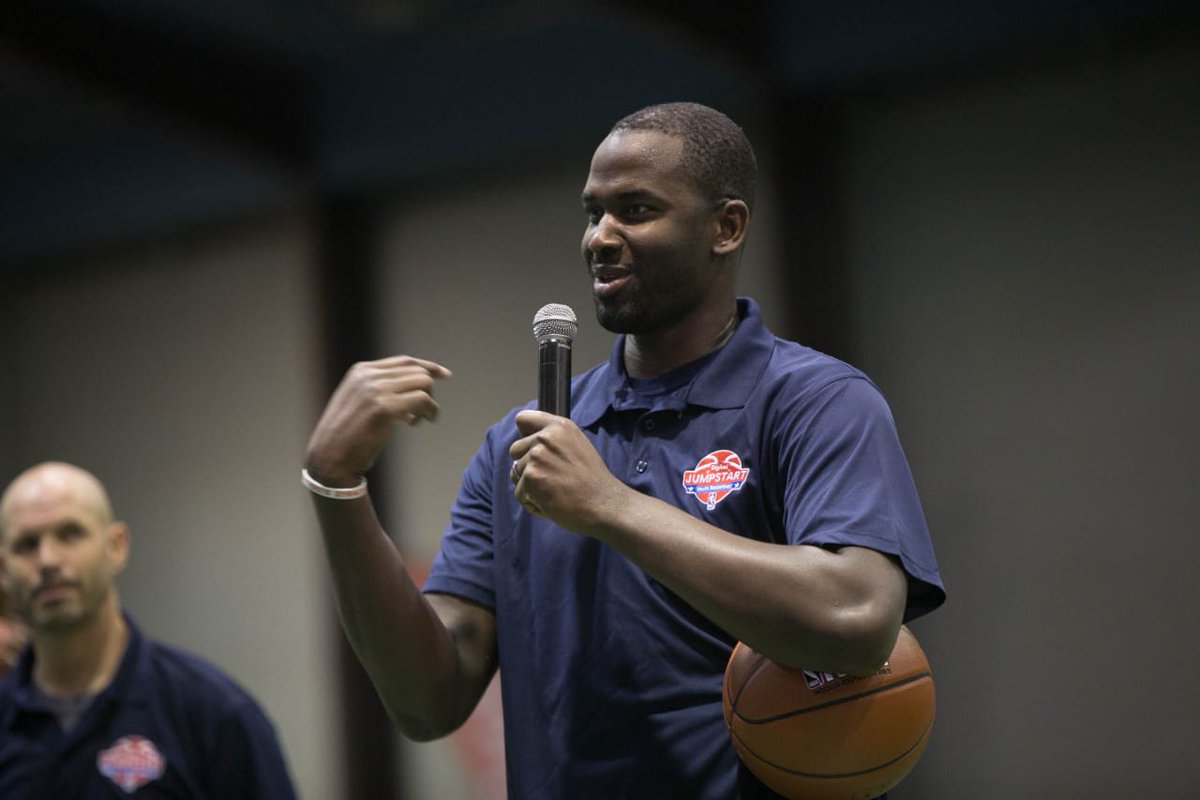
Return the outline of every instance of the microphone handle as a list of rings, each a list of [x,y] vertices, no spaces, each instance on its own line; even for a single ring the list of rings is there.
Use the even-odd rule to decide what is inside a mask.
[[[563,340],[548,339],[539,343],[538,395],[538,409],[562,416],[570,416],[571,344]]]

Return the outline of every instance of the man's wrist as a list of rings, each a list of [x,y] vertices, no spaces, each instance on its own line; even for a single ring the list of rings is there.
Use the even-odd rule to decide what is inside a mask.
[[[336,485],[339,481],[333,481],[335,485],[330,485],[314,477],[307,468],[302,468],[301,473],[301,484],[314,494],[331,499],[344,500],[356,499],[365,496],[368,490],[366,478],[360,476],[357,483],[352,485]]]

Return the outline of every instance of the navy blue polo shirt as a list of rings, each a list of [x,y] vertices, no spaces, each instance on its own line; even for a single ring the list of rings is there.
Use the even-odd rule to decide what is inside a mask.
[[[729,798],[754,794],[738,782],[738,761],[722,721],[721,682],[733,639],[614,549],[525,512],[512,495],[508,446],[519,437],[512,411],[490,429],[466,470],[424,591],[456,594],[495,610],[511,798]],[[752,300],[741,298],[739,324],[730,340],[683,386],[645,403],[630,385],[623,366],[624,337],[618,337],[608,361],[573,379],[571,417],[587,435],[612,473],[632,487],[730,532],[773,543],[868,547],[897,557],[909,577],[908,621],[941,605],[944,594],[921,507],[886,402],[864,373],[834,359],[771,334]]]
[[[127,614],[128,644],[113,682],[95,697],[75,727],[63,733],[54,714],[31,682],[33,651],[27,648],[16,668],[0,682],[0,798],[11,800],[150,798],[184,798],[288,800],[296,796],[273,727],[252,697],[214,666],[196,656],[144,637]]]

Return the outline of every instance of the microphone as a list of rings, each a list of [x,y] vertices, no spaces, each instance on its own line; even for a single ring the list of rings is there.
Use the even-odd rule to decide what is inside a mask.
[[[573,340],[578,330],[576,315],[568,305],[553,303],[543,306],[535,315],[533,321],[533,334],[538,343],[539,364],[538,373],[538,409],[562,416],[570,416],[571,351]]]

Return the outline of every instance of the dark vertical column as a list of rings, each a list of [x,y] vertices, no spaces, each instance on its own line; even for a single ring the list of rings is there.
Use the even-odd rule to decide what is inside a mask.
[[[326,397],[331,393],[345,372],[354,362],[379,357],[374,319],[372,266],[376,263],[377,225],[376,211],[368,200],[350,197],[325,197],[317,209],[319,307],[323,316],[324,365]],[[399,797],[400,768],[395,729],[370,680],[337,624],[339,682],[335,687],[343,714],[341,742],[343,748],[344,784],[341,796],[349,800],[394,800]],[[381,465],[370,476],[373,497],[381,506],[389,487]]]
[[[842,160],[842,106],[837,100],[826,97],[783,95],[775,102],[775,135],[776,197],[770,199],[779,211],[779,229],[782,241],[784,285],[793,312],[791,325],[779,333],[828,354],[852,361],[854,356],[850,296],[846,265],[844,208],[840,191]]]

